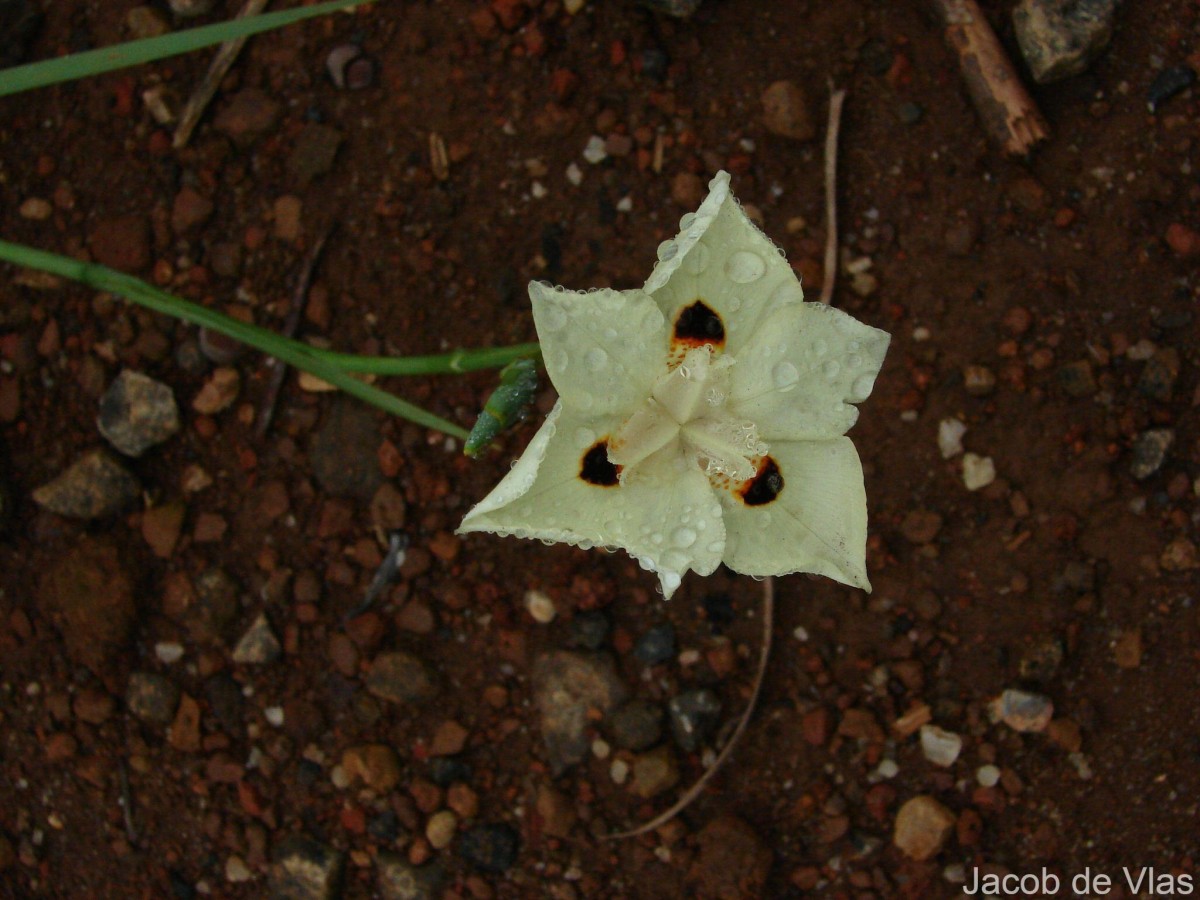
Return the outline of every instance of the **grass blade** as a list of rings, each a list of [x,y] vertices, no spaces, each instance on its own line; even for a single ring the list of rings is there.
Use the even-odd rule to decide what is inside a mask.
[[[375,0],[331,0],[311,6],[279,11],[185,30],[14,67],[0,71],[0,97],[63,82],[76,80],[189,52],[237,38],[280,28],[305,19],[328,14],[351,7],[375,2]]]

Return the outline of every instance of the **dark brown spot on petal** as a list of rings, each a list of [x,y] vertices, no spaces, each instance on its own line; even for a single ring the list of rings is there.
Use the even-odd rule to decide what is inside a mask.
[[[758,473],[742,485],[739,492],[744,503],[748,506],[762,506],[775,501],[784,488],[784,480],[777,464],[772,457],[768,456],[763,458],[759,465]]]
[[[725,343],[725,330],[721,316],[699,299],[682,309],[677,317],[674,327],[674,339],[696,346],[710,344],[717,348]]]
[[[618,484],[621,467],[610,462],[608,456],[608,440],[597,441],[584,455],[581,462],[580,477],[588,483],[597,486],[614,486]]]

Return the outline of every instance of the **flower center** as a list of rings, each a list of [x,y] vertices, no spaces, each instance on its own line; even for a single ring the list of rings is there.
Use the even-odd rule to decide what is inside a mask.
[[[688,349],[681,362],[658,379],[648,399],[619,429],[608,445],[608,460],[621,468],[622,481],[635,471],[639,463],[665,448],[674,450],[703,469],[715,486],[732,487],[757,475],[757,464],[769,451],[768,445],[759,438],[755,423],[734,418],[725,408],[728,391],[729,368],[736,362],[729,356],[715,355],[711,344]]]

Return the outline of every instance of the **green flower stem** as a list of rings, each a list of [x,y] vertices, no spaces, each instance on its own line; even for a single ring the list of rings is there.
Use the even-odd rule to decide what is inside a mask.
[[[502,347],[473,350],[462,349],[443,354],[400,357],[376,357],[342,353],[309,347],[310,352],[348,372],[382,375],[416,375],[461,373],[491,368],[500,368],[519,358],[535,358],[540,356],[540,345],[535,342]]]
[[[285,10],[193,28],[37,62],[0,71],[0,96],[7,95],[95,75],[189,52],[237,38],[275,29],[309,18],[324,15],[353,6],[370,4],[375,0],[332,0],[315,5]]]
[[[479,350],[462,350],[440,355],[393,359],[327,352],[166,293],[137,278],[103,266],[0,240],[0,260],[52,273],[125,298],[144,307],[222,333],[322,379],[356,397],[400,417],[464,440],[469,436],[467,430],[352,376],[351,372],[382,375],[455,373],[505,365],[512,359],[536,355],[538,344],[527,344]]]

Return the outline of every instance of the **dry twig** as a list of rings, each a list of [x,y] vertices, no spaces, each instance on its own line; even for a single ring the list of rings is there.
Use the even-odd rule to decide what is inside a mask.
[[[608,835],[604,839],[611,840],[635,837],[656,829],[673,819],[697,798],[711,779],[723,766],[742,737],[756,706],[766,671],[773,634],[774,606],[774,580],[769,576],[763,580],[763,642],[758,668],[755,674],[751,695],[733,733],[713,763],[695,783],[669,808],[651,820],[633,829]]]
[[[294,337],[307,302],[313,273],[318,259],[332,229],[328,228],[320,235],[309,250],[301,267],[291,299],[288,313],[281,331],[283,336],[289,338]],[[261,402],[256,429],[256,436],[260,439],[265,436],[270,426],[287,369],[287,365],[277,358],[272,358],[267,362],[272,368],[271,376]]]
[[[975,0],[932,0],[933,6],[944,24],[946,40],[957,55],[970,97],[989,137],[1007,153],[1016,156],[1027,156],[1035,145],[1049,136],[1048,125],[1023,85],[981,10]]]
[[[246,42],[247,37],[240,37],[224,42],[218,50],[206,74],[187,102],[180,115],[180,120],[173,137],[173,148],[178,149],[187,144],[193,131],[222,81]],[[269,0],[246,0],[245,4],[236,17],[240,19],[262,12]]]
[[[831,304],[837,273],[838,232],[837,209],[837,155],[841,115],[846,93],[845,89],[834,89],[832,81],[828,84],[831,90],[825,150],[826,240],[825,248],[823,281],[820,302],[826,305]]]
[[[119,759],[118,764],[118,774],[120,794],[118,802],[122,809],[124,825],[127,837],[131,844],[136,845],[138,841],[138,835],[135,825],[132,809],[132,796],[127,769],[124,759]]]

